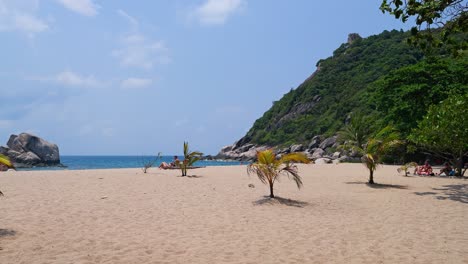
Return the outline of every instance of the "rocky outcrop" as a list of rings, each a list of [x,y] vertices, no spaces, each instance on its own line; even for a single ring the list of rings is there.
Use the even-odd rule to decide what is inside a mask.
[[[6,155],[11,159],[15,166],[19,168],[24,167],[54,166],[61,166],[58,146],[43,139],[28,133],[22,133],[18,135],[11,135],[7,143],[7,147],[0,147],[0,154]]]
[[[280,156],[286,154],[296,152],[303,152],[310,159],[321,164],[354,161],[358,161],[360,157],[358,157],[353,153],[349,153],[338,148],[337,136],[328,137],[324,139],[320,136],[314,136],[308,144],[295,144],[285,148],[276,148],[276,154]],[[270,148],[267,146],[257,146],[250,143],[240,144],[237,142],[232,145],[223,147],[219,153],[213,159],[223,159],[243,161],[254,161],[256,157],[256,152]]]
[[[265,146],[255,146],[254,144],[238,145],[238,141],[232,145],[226,146],[221,149],[221,151],[213,158],[216,159],[234,160],[243,161],[251,161],[255,160],[257,151],[261,151],[266,149],[269,147]]]
[[[356,40],[360,40],[363,38],[357,33],[351,33],[348,35],[348,39],[347,42],[349,45],[353,44]]]

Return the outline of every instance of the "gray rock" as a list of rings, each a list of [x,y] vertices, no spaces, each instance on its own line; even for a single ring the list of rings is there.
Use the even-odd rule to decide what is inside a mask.
[[[314,136],[308,146],[308,149],[313,149],[319,147],[320,143],[320,141],[321,141],[319,136]]]
[[[7,143],[8,148],[4,147],[0,148],[0,152],[8,156],[19,168],[23,165],[32,166],[48,166],[61,165],[58,146],[36,136],[26,133],[22,133],[19,135],[11,135]]]
[[[24,149],[24,144],[21,140],[18,135],[14,135],[12,134],[9,139],[7,143],[7,145],[10,149],[15,151],[18,152],[24,152],[28,150]]]
[[[333,159],[338,159],[341,155],[341,153],[339,152],[334,152],[332,156]]]
[[[327,164],[331,163],[331,159],[325,158],[320,158],[316,160],[315,159],[315,164],[319,164],[319,165],[323,164]]]
[[[247,144],[245,145],[244,145],[240,147],[235,150],[236,152],[241,153],[248,151],[256,146],[253,144]]]
[[[304,153],[307,157],[309,160],[314,160],[313,155],[312,153],[308,152],[304,152]]]
[[[324,149],[324,150],[329,147],[333,146],[336,142],[337,138],[337,136],[333,136],[333,137],[328,138],[323,141],[319,146],[319,148]]]
[[[28,165],[36,165],[42,163],[42,162],[41,158],[34,153],[29,151],[21,154],[15,159],[17,163],[20,163]]]
[[[312,157],[312,159],[316,160],[317,159],[322,158],[323,154],[324,154],[324,150],[320,148],[318,148],[313,152]]]
[[[304,146],[301,144],[297,144],[299,145],[292,145],[290,148],[290,152],[292,153],[296,152],[300,152],[304,150]]]
[[[223,152],[223,153],[231,151],[233,149],[234,145],[229,145],[224,147],[219,151],[222,152]]]
[[[279,150],[278,152],[277,150],[277,154],[286,154],[290,153],[290,148],[288,147],[289,148],[284,148]]]
[[[341,156],[338,160],[341,162],[347,162],[351,161],[351,158],[348,156],[345,155]]]
[[[357,40],[359,40],[363,38],[357,33],[351,33],[348,36],[348,38],[347,42],[350,46],[352,44]]]

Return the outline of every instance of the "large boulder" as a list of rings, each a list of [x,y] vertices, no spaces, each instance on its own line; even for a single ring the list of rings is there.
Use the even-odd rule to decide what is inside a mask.
[[[324,149],[324,150],[332,146],[336,143],[337,139],[337,136],[333,136],[333,137],[328,138],[323,141],[319,146],[319,148]]]
[[[325,151],[323,149],[319,148],[315,149],[315,150],[312,155],[312,159],[316,160],[317,159],[322,158],[323,155]]]
[[[311,149],[319,147],[320,143],[320,136],[314,136],[308,146],[308,149]]]
[[[215,159],[219,159],[245,161],[252,161],[256,159],[256,157],[257,151],[261,151],[266,149],[269,147],[263,146],[257,146],[253,144],[249,143],[248,143],[244,145],[239,145],[236,143],[232,145],[224,147],[221,150],[217,155],[212,158]]]
[[[61,165],[58,146],[43,139],[28,133],[22,133],[18,135],[11,135],[7,143],[7,147],[0,147],[0,153],[8,156],[17,167],[46,166],[52,166]]]
[[[290,152],[292,153],[296,152],[300,152],[304,150],[304,146],[301,144],[297,144],[299,145],[292,145],[290,148]]]
[[[328,158],[320,158],[316,160],[315,159],[315,164],[321,165],[325,164],[329,164],[332,163],[332,160]]]
[[[340,158],[341,154],[340,152],[334,152],[332,156],[333,159],[337,159]]]

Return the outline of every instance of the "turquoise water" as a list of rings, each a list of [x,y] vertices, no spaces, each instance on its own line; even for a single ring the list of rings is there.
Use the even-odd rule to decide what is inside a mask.
[[[72,170],[95,169],[131,168],[142,168],[144,164],[155,159],[157,157],[145,156],[60,156],[61,162],[67,168],[55,167],[23,169],[26,170],[60,170],[65,169]],[[239,165],[241,162],[231,161],[197,161],[194,166],[224,166]],[[162,156],[154,163],[156,168],[162,161],[169,163],[172,161],[174,156]]]

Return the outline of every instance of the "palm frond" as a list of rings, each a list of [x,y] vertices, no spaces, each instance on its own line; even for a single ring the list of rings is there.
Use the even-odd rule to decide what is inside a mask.
[[[5,165],[6,166],[10,168],[14,168],[14,167],[11,161],[7,156],[0,154],[0,163]]]
[[[374,155],[367,153],[369,154],[364,155],[361,159],[363,163],[363,165],[367,168],[372,171],[375,171],[377,164],[373,156]]]
[[[302,163],[309,164],[310,162],[310,161],[304,153],[299,153],[295,152],[297,153],[291,153],[284,155],[279,159],[279,163],[284,164],[288,164],[292,162],[298,163]]]
[[[249,175],[252,174],[256,174],[261,182],[265,184],[266,184],[272,179],[269,179],[269,172],[268,167],[264,164],[257,163],[253,163],[247,166],[247,171]]]
[[[276,156],[272,149],[266,149],[268,150],[261,151],[257,151],[257,162],[261,164],[271,164],[275,162],[276,158]]]
[[[298,173],[298,169],[297,166],[293,165],[289,166],[287,166],[282,169],[282,172],[286,173],[289,178],[295,181],[296,184],[298,189],[300,189],[303,185],[302,179],[301,178]]]

